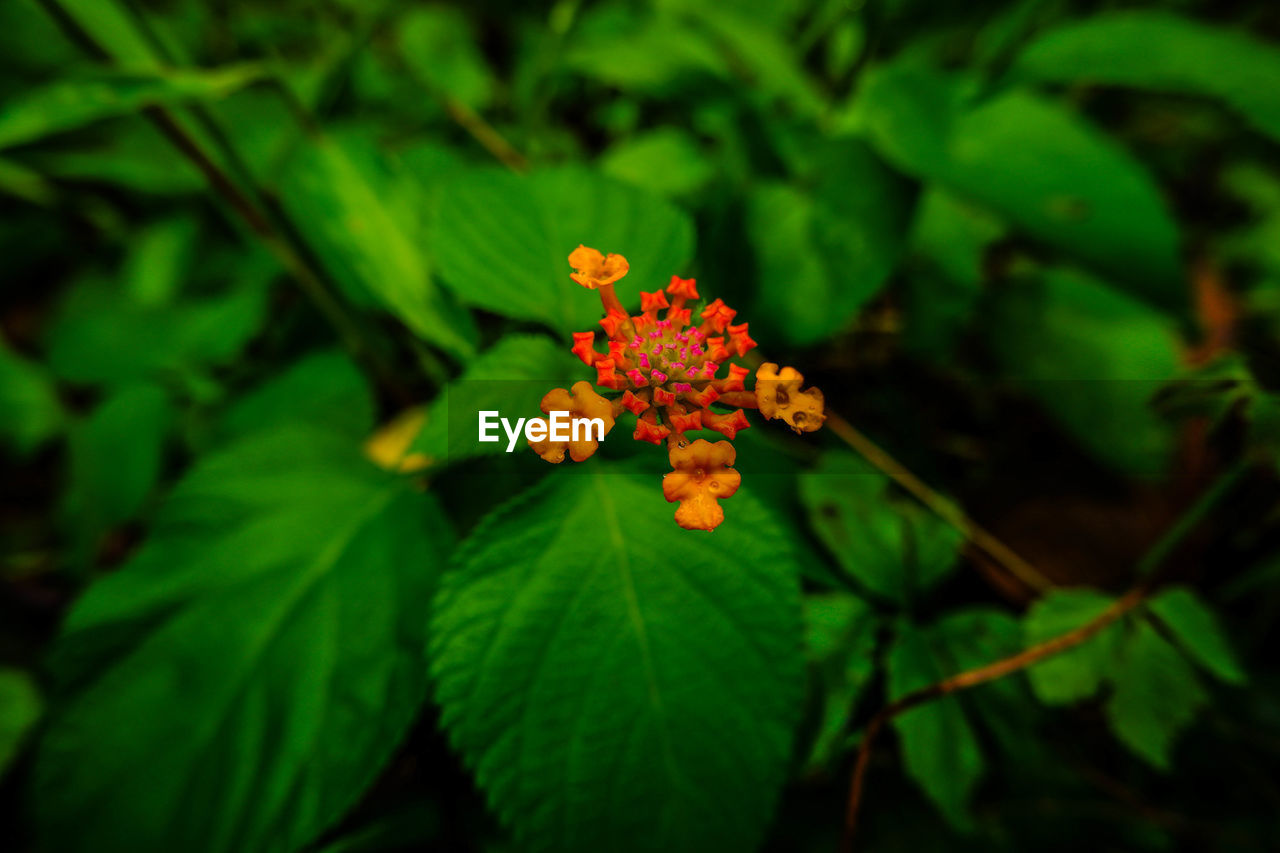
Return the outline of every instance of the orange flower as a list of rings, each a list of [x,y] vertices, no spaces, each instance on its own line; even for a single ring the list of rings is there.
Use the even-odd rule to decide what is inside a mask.
[[[680,501],[674,518],[681,528],[689,529],[712,530],[724,520],[724,512],[717,500],[732,496],[740,486],[741,475],[731,467],[736,457],[734,447],[727,441],[710,442],[699,439],[685,446],[672,446],[669,451],[669,459],[674,470],[663,478],[663,493],[668,502]]]
[[[660,290],[652,293],[641,291],[641,310],[645,313],[654,313],[660,309],[668,308],[670,306],[663,291]]]
[[[700,315],[704,320],[707,327],[718,333],[722,333],[737,314],[736,310],[729,308],[721,299],[717,298],[703,309]]]
[[[624,256],[617,254],[603,255],[600,251],[581,245],[567,257],[570,264],[576,271],[569,276],[578,284],[593,290],[614,283],[626,275],[629,269],[629,264]]]
[[[757,346],[757,342],[750,338],[748,332],[748,323],[744,323],[737,325],[730,325],[727,327],[731,340],[731,344],[735,354],[739,356],[743,356],[751,349]]]
[[[610,401],[596,393],[589,382],[579,381],[572,386],[572,397],[566,389],[556,388],[544,395],[540,407],[544,415],[557,411],[570,412],[571,422],[598,418],[604,422],[604,436],[614,427],[613,407]],[[533,419],[542,423],[547,430],[548,439],[529,442],[530,447],[547,462],[558,463],[564,460],[566,449],[575,463],[582,461],[592,456],[598,447],[598,441],[593,438],[591,428],[583,429],[579,440],[551,441],[547,420]]]
[[[700,299],[695,280],[673,276],[665,289],[639,292],[641,312],[633,315],[612,284],[629,272],[626,259],[580,245],[569,257],[575,281],[598,292],[604,316],[599,322],[607,340],[607,354],[595,350],[596,332],[575,332],[571,351],[596,374],[595,382],[609,397],[595,393],[588,382],[575,383],[573,396],[559,388],[543,398],[542,411],[571,411],[571,423],[583,418],[600,417],[610,431],[624,412],[636,418],[633,439],[666,446],[674,470],[663,479],[666,500],[681,502],[675,519],[683,528],[711,530],[725,517],[717,500],[734,494],[742,478],[731,466],[736,456],[731,443],[742,430],[751,427],[747,412],[757,408],[768,419],[782,419],[799,433],[819,429],[825,418],[823,395],[818,389],[800,390],[804,378],[793,369],[766,363],[760,370],[753,389],[746,390],[752,370],[731,360],[745,355],[756,346],[746,322],[733,324],[737,312],[718,298],[703,306],[685,304]],[[544,459],[559,463],[568,452],[578,462],[596,452],[597,441],[552,441],[529,442]],[[717,431],[729,440],[712,444],[700,438],[691,444],[685,434],[701,430]],[[691,326],[693,310],[697,310],[702,322]]]
[[[669,284],[666,289],[673,297],[677,297],[683,299],[693,299],[695,300],[700,298],[697,292],[695,279],[682,279],[677,276],[673,275]]]
[[[758,368],[755,392],[759,410],[766,419],[782,419],[797,432],[807,432],[819,429],[825,420],[824,396],[818,388],[801,391],[804,376],[791,367],[784,367],[780,372],[776,363],[765,363]]]

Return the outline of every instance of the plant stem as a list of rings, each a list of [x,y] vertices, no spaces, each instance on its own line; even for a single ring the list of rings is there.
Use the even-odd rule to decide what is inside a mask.
[[[514,172],[519,174],[528,171],[529,161],[480,115],[463,102],[451,96],[443,96],[440,101],[450,117],[494,157]]]
[[[933,489],[839,415],[828,410],[826,424],[836,435],[880,471],[892,479],[938,516],[961,532],[969,541],[989,555],[1021,582],[1034,591],[1043,592],[1053,587],[1053,583],[1029,563],[987,530],[968,517],[957,504]]]
[[[1081,644],[1143,603],[1157,583],[1156,571],[1239,480],[1250,464],[1242,459],[1228,468],[1146,553],[1136,568],[1139,579],[1136,585],[1091,621],[1061,635],[1030,647],[1014,655],[977,668],[965,671],[909,693],[887,705],[874,715],[866,727],[854,763],[841,846],[842,853],[852,853],[870,756],[876,738],[886,723],[902,713],[937,698],[1001,678]]]

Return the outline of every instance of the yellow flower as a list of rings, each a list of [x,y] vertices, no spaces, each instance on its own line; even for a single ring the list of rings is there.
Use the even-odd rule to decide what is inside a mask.
[[[596,393],[588,381],[579,381],[572,386],[572,397],[566,389],[556,388],[544,395],[540,407],[544,414],[559,411],[570,412],[571,422],[583,419],[601,419],[604,424],[603,434],[607,435],[614,425],[613,407],[610,401]],[[579,427],[581,437],[577,440],[551,441],[548,422],[542,419],[533,419],[543,424],[543,432],[549,437],[539,441],[530,441],[529,446],[546,461],[553,463],[562,462],[567,450],[573,461],[580,462],[590,457],[598,449],[598,441],[592,437],[592,430]]]
[[[410,451],[413,442],[422,430],[426,422],[426,407],[420,406],[406,410],[381,427],[365,442],[364,449],[366,456],[376,464],[386,469],[403,473],[415,473],[431,466],[431,459],[424,454]]]
[[[574,281],[587,288],[594,290],[602,286],[612,284],[626,275],[629,270],[629,264],[624,256],[616,254],[603,255],[599,250],[581,245],[568,256],[569,263],[576,271],[570,275]]]
[[[781,418],[797,432],[806,432],[820,429],[825,419],[825,408],[823,393],[817,388],[801,391],[804,376],[791,367],[783,367],[780,372],[776,363],[765,363],[757,369],[755,392],[759,410],[767,420]]]
[[[714,530],[724,519],[724,512],[717,500],[732,496],[740,486],[741,475],[731,467],[736,457],[733,445],[727,441],[710,442],[699,439],[685,446],[672,446],[669,451],[669,459],[674,470],[663,478],[663,493],[668,502],[681,502],[675,514],[675,521],[684,529]]]

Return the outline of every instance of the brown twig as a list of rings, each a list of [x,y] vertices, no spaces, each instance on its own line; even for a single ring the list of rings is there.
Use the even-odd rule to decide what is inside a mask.
[[[479,114],[458,99],[446,96],[441,99],[444,107],[450,117],[494,157],[514,172],[523,173],[527,171],[529,166],[527,158],[513,146]]]
[[[972,544],[988,554],[1019,581],[1036,592],[1043,592],[1053,587],[1052,582],[1000,540],[973,520],[955,503],[933,489],[839,415],[828,410],[826,424],[829,429],[876,468],[889,477],[937,515],[960,531]]]
[[[1149,585],[1144,583],[1133,588],[1092,621],[1064,634],[1028,648],[1012,656],[981,667],[963,672],[907,694],[881,709],[867,725],[855,762],[851,783],[841,850],[845,853],[852,853],[867,767],[875,740],[885,723],[909,710],[934,699],[1004,677],[1085,642],[1141,603],[1149,592]]]
[[[841,845],[841,853],[852,853],[868,765],[875,739],[886,723],[902,713],[934,699],[1006,676],[1083,643],[1142,603],[1158,582],[1158,572],[1174,549],[1202,522],[1212,509],[1242,478],[1249,469],[1248,459],[1242,459],[1223,471],[1216,480],[1165,534],[1147,552],[1136,568],[1137,584],[1108,608],[1088,623],[996,662],[957,674],[907,694],[881,709],[867,725],[856,757],[851,781]]]

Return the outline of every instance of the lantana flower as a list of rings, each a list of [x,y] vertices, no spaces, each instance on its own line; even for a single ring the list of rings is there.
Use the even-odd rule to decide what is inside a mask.
[[[596,393],[589,382],[579,381],[572,386],[572,394],[564,389],[554,389],[542,397],[540,408],[545,415],[557,411],[570,412],[570,423],[583,419],[601,419],[604,424],[603,434],[607,435],[614,425],[613,407],[610,401]],[[599,444],[588,428],[578,433],[583,436],[577,440],[553,441],[549,438],[530,442],[530,447],[548,462],[559,463],[563,460],[567,449],[572,461],[582,461],[594,454]],[[549,423],[542,419],[533,419],[542,423],[544,434],[550,435]]]
[[[818,389],[800,390],[804,378],[793,368],[767,364],[760,368],[753,389],[746,388],[751,369],[731,362],[757,347],[745,322],[734,324],[737,313],[719,298],[704,304],[696,289],[696,280],[672,276],[666,288],[640,293],[640,313],[632,315],[617,296],[613,285],[630,271],[626,258],[580,245],[569,256],[572,280],[599,293],[605,315],[600,321],[608,352],[597,351],[594,331],[574,333],[571,351],[596,372],[595,384],[614,396],[601,396],[585,380],[574,383],[573,392],[555,388],[542,399],[542,412],[569,411],[573,418],[602,418],[609,432],[624,411],[637,417],[632,438],[666,446],[673,471],[664,477],[663,492],[668,502],[680,502],[674,518],[682,528],[712,530],[723,521],[724,513],[718,502],[735,494],[742,478],[732,465],[737,454],[730,442],[751,425],[744,410],[757,408],[766,419],[781,419],[798,432],[816,431],[825,420],[823,395]],[[559,464],[567,452],[573,461],[583,461],[597,450],[597,441],[554,442],[547,440],[529,443],[545,460]],[[712,430],[726,438],[715,443],[686,437],[688,433]]]
[[[570,277],[576,282],[590,289],[596,289],[605,285],[610,285],[627,274],[629,266],[624,256],[612,254],[606,256],[597,250],[580,245],[569,255],[569,263],[575,270]]]
[[[732,496],[740,486],[741,474],[731,467],[737,453],[729,441],[708,442],[702,438],[690,443],[669,448],[669,460],[674,470],[663,477],[663,493],[668,502],[680,501],[675,517],[678,524],[687,529],[712,530],[724,520],[724,511],[717,500]]]
[[[807,432],[817,430],[825,419],[824,395],[815,387],[802,392],[803,375],[791,367],[783,367],[780,372],[776,363],[764,363],[757,370],[756,394],[760,413],[769,419],[781,418],[797,432]]]

